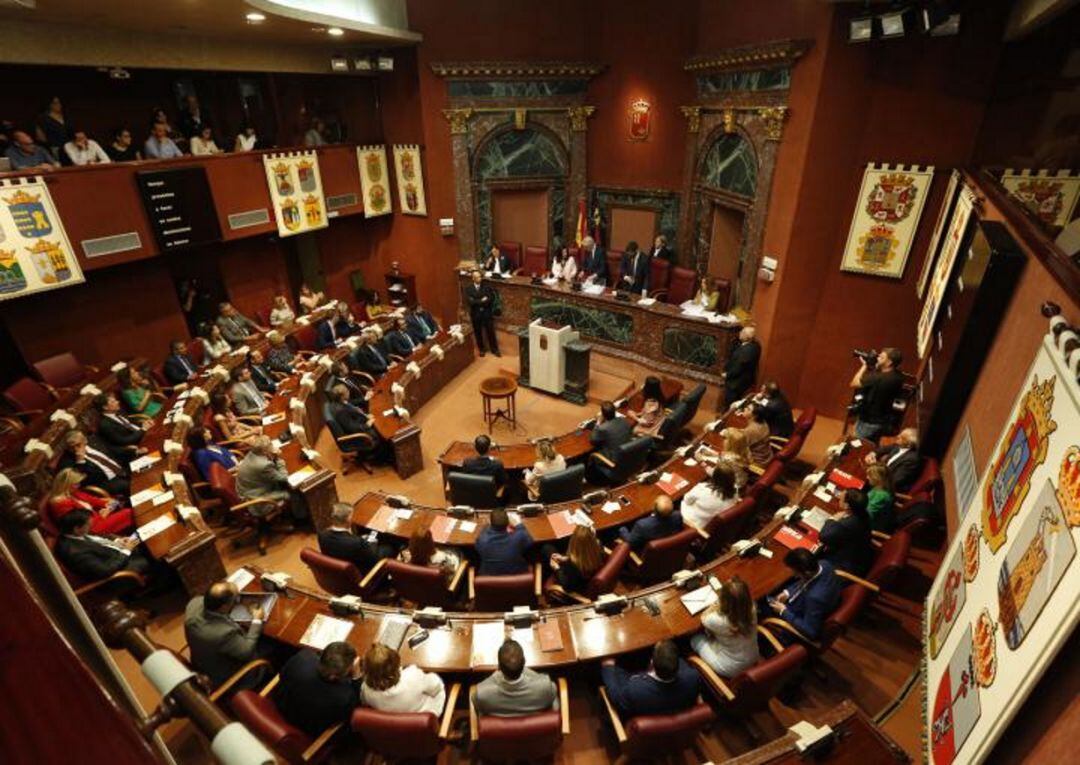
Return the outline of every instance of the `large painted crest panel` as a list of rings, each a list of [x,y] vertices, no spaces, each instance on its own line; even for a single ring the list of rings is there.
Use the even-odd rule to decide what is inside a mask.
[[[43,178],[37,176],[0,180],[0,301],[13,299],[38,292],[84,283],[84,277]]]
[[[389,173],[388,171],[385,145],[357,146],[357,154],[363,199],[364,216],[367,218],[390,214],[392,210]]]
[[[423,216],[427,215],[422,164],[420,148],[418,145],[394,145],[392,147],[397,185],[400,211],[405,214]]]
[[[272,205],[280,236],[285,237],[327,227],[328,221],[317,155],[314,151],[265,154],[263,158]]]

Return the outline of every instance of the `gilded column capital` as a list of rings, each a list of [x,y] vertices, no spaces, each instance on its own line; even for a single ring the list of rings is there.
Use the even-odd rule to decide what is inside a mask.
[[[786,117],[787,107],[768,107],[759,109],[758,114],[764,123],[765,135],[768,140],[780,141],[784,121]]]
[[[687,120],[688,126],[689,133],[698,133],[700,129],[702,106],[681,106],[680,111]]]
[[[727,134],[735,133],[736,127],[736,114],[735,110],[729,108],[722,111],[722,119],[723,131]]]
[[[443,109],[443,114],[450,124],[450,130],[451,134],[463,134],[467,132],[467,127],[468,121],[473,113],[473,108],[458,108],[454,109]]]
[[[571,130],[575,132],[583,132],[587,131],[587,120],[595,111],[595,106],[574,106],[567,109],[571,125]]]

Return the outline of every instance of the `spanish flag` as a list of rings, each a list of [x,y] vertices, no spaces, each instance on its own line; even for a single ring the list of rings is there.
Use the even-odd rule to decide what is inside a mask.
[[[580,247],[584,238],[588,235],[587,226],[587,209],[585,200],[582,197],[579,201],[579,212],[577,220],[575,238],[576,245]]]

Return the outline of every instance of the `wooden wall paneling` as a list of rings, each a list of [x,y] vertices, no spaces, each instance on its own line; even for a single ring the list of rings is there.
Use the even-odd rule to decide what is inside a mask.
[[[318,151],[319,166],[324,196],[328,201],[330,197],[354,193],[356,200],[355,204],[339,207],[335,210],[329,210],[329,200],[328,207],[330,219],[363,213],[363,199],[361,191],[359,171],[355,145],[322,147]],[[388,193],[394,193],[393,177],[387,179]]]
[[[217,211],[223,239],[227,241],[278,232],[266,179],[262,153],[239,153],[205,159],[203,163],[206,168],[214,205]],[[267,214],[267,222],[237,229],[230,227],[229,215],[263,209]]]

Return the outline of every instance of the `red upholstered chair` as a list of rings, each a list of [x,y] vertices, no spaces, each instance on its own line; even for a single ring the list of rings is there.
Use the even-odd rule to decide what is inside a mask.
[[[640,554],[631,553],[630,557],[634,565],[631,573],[633,577],[647,584],[669,579],[675,572],[685,568],[686,559],[694,542],[700,537],[698,531],[692,528],[685,528],[684,530],[670,536],[648,542],[642,549]]]
[[[14,415],[28,419],[51,408],[55,400],[50,390],[40,383],[28,377],[22,377],[3,391],[2,396],[7,405],[11,407]]]
[[[631,718],[624,723],[608,696],[606,691],[602,686],[599,692],[623,753],[633,759],[668,758],[673,752],[682,752],[688,741],[692,742],[699,731],[715,722],[716,716],[711,706],[701,701],[688,709],[674,714],[658,715],[643,715]]]
[[[521,267],[522,263],[522,244],[519,242],[500,242],[498,246],[500,253],[508,257],[511,264],[511,268],[515,271]]]
[[[306,355],[311,355],[317,353],[316,346],[317,334],[315,328],[311,323],[305,326],[297,326],[290,336],[294,347],[297,352]]]
[[[553,756],[561,744],[562,738],[570,733],[569,703],[567,681],[563,678],[557,678],[560,709],[532,714],[512,716],[501,716],[477,715],[474,705],[475,686],[470,693],[470,737],[480,760],[490,762],[512,762],[522,760],[525,752],[529,761],[534,762]]]
[[[671,274],[670,272],[671,266],[670,262],[665,259],[653,257],[651,261],[650,266],[650,284],[651,290],[650,295],[654,297],[661,291],[667,289]]]
[[[713,516],[703,530],[704,543],[697,555],[698,560],[712,560],[727,549],[732,543],[745,537],[750,525],[756,514],[757,504],[755,496],[746,496],[729,508]]]
[[[784,469],[784,463],[778,460],[774,459],[758,474],[752,485],[746,490],[747,496],[752,496],[756,498],[763,498],[772,487],[776,485],[780,478]],[[751,466],[751,475],[755,475],[754,466]]]
[[[524,249],[524,256],[521,269],[523,274],[529,276],[537,276],[542,275],[548,271],[548,249],[545,247],[529,246]]]
[[[731,295],[731,283],[728,279],[715,278],[714,280],[718,293],[718,297],[716,311],[721,312],[726,311],[730,303]]]
[[[253,536],[258,546],[260,553],[264,553],[269,536],[271,522],[282,514],[285,506],[285,500],[257,498],[246,500],[240,497],[237,491],[234,476],[218,463],[212,463],[208,480],[211,492],[228,508],[228,515],[232,523],[237,526],[239,533]],[[233,542],[237,545],[240,541],[238,536]],[[253,512],[257,507],[259,514]]]
[[[230,700],[229,705],[239,721],[286,762],[298,765],[323,762],[331,752],[331,739],[343,726],[343,722],[335,725],[323,732],[317,739],[313,739],[302,730],[292,725],[283,718],[273,701],[266,695],[276,683],[276,678],[261,694],[250,690],[240,690]]]
[[[565,590],[552,579],[545,588],[545,593],[549,599],[553,598],[558,600],[582,603],[589,603],[602,595],[613,591],[617,585],[620,575],[630,558],[631,548],[626,542],[620,540],[611,550],[603,564],[594,574],[587,583],[583,593],[576,593]]]
[[[384,573],[388,575],[395,590],[400,597],[420,606],[435,606],[447,608],[454,604],[456,591],[469,564],[464,560],[460,563],[453,576],[448,579],[442,570],[436,567],[416,565],[395,560],[387,559],[384,563]]]
[[[779,439],[773,443],[782,447],[774,453],[774,460],[784,463],[788,463],[796,458],[804,444],[806,438],[802,435],[797,433],[787,440]]]
[[[608,250],[605,254],[608,272],[608,286],[615,286],[619,283],[622,260],[624,253],[622,250]]]
[[[363,707],[354,710],[350,723],[352,730],[359,735],[367,749],[389,759],[401,760],[435,758],[441,750],[445,739],[449,735],[453,712],[461,689],[461,683],[455,683],[450,687],[441,720],[433,713],[413,713],[385,712]]]
[[[258,325],[264,327],[269,327],[270,325],[269,317],[270,311],[268,308],[262,308],[255,311],[254,314],[255,320]]]
[[[201,338],[196,337],[191,339],[186,346],[187,353],[197,367],[201,367],[205,361],[205,346]]]
[[[580,247],[576,246],[572,246],[567,248],[568,255],[576,262],[578,273],[581,270],[583,261],[583,255]]]
[[[817,415],[816,408],[811,406],[803,410],[794,425],[794,434],[807,435],[815,424]]]
[[[65,388],[74,386],[86,380],[89,374],[98,373],[97,368],[81,364],[72,353],[66,352],[33,363],[33,369],[41,381],[52,388]]]
[[[927,501],[933,502],[941,491],[942,481],[938,460],[927,456],[923,461],[922,468],[918,478],[912,485],[907,495],[913,497],[917,495],[925,495]]]
[[[661,292],[658,296],[665,302],[675,305],[679,305],[693,298],[696,292],[699,277],[696,270],[678,267],[672,267],[666,294]]]
[[[475,611],[509,612],[513,607],[527,605],[535,608],[541,593],[542,573],[540,564],[534,564],[530,570],[522,574],[498,576],[477,576],[473,568],[468,569],[468,594]]]
[[[380,560],[366,575],[362,575],[358,568],[350,562],[329,556],[310,548],[302,548],[300,555],[301,559],[311,570],[320,587],[334,596],[349,595],[366,595],[373,591],[384,574],[384,564],[388,561]]]
[[[882,590],[889,590],[900,573],[906,566],[912,543],[912,530],[909,526],[895,532],[885,538],[870,569],[867,573],[866,580],[876,585]]]

